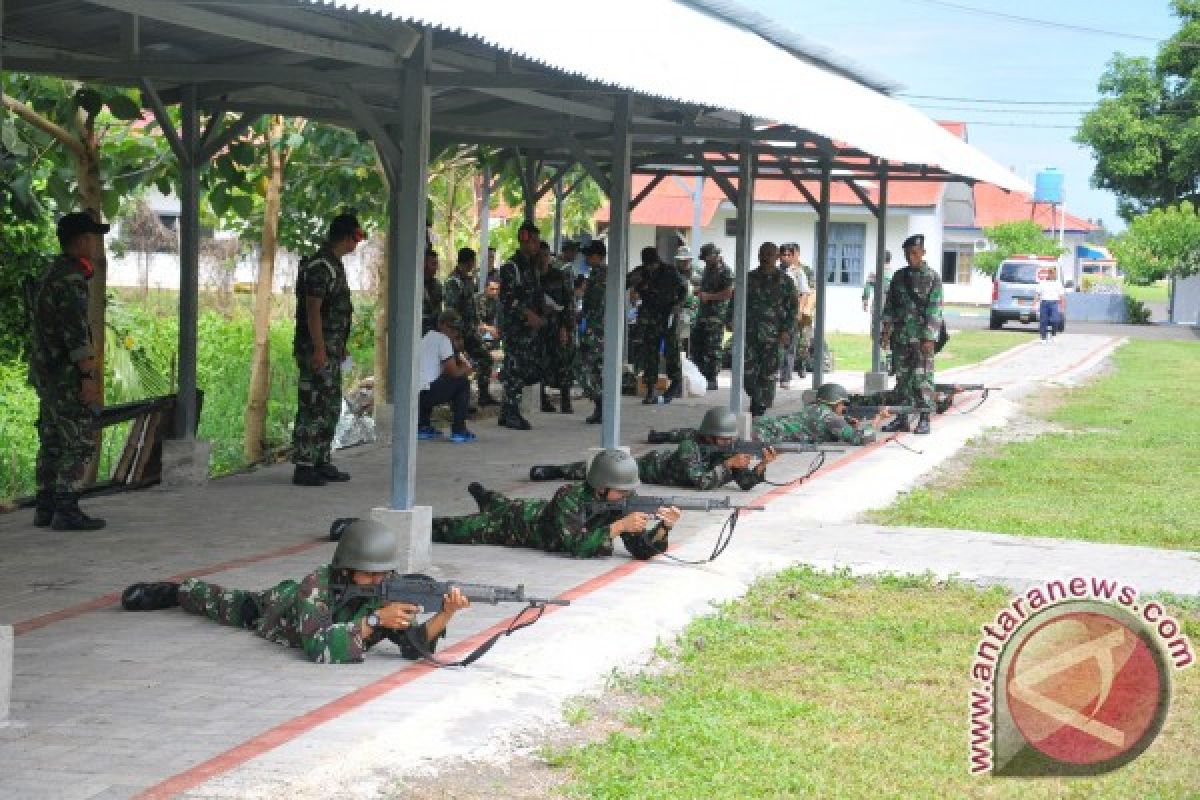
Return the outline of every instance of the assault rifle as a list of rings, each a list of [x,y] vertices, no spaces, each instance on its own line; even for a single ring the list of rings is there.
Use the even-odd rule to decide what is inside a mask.
[[[810,443],[786,442],[774,444],[756,440],[743,440],[739,439],[728,445],[701,445],[701,449],[705,454],[718,453],[726,453],[731,455],[746,454],[761,458],[767,448],[773,449],[779,454],[842,452],[845,448],[838,446],[832,446]]]
[[[860,420],[869,420],[885,409],[897,416],[901,415],[917,413],[917,409],[909,405],[862,405],[860,406],[849,406],[843,415],[845,417],[849,417]]]
[[[465,597],[473,603],[496,605],[502,603],[521,603],[533,607],[543,607],[547,605],[568,606],[571,601],[553,598],[549,599],[526,596],[523,584],[513,588],[494,585],[469,583],[454,581],[438,581],[428,576],[411,575],[389,577],[379,584],[363,586],[352,584],[331,586],[338,594],[340,604],[356,598],[374,599],[382,603],[407,603],[417,606],[424,612],[437,612],[442,610],[445,596],[454,588],[458,588]]]
[[[619,512],[625,515],[637,512],[653,514],[660,508],[673,507],[684,510],[709,512],[721,510],[732,510],[736,511],[751,510],[762,511],[765,507],[758,505],[734,505],[729,497],[715,498],[684,496],[658,496],[631,494],[622,500],[616,501],[594,501],[583,504],[581,511],[585,518],[608,512]]]
[[[947,393],[949,394],[970,391],[980,391],[987,392],[1003,390],[1003,387],[989,386],[982,384],[957,384],[935,383],[935,391],[939,393]]]

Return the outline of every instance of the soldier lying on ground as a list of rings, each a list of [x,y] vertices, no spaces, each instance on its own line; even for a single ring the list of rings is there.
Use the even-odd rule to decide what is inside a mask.
[[[563,485],[550,500],[508,498],[475,482],[469,485],[468,490],[479,505],[479,513],[460,517],[438,517],[433,520],[433,541],[454,544],[484,544],[531,548],[564,553],[583,558],[612,555],[612,540],[619,536],[630,554],[636,559],[648,559],[666,550],[667,535],[680,516],[679,510],[672,507],[659,508],[655,515],[636,512],[623,515],[611,511],[587,516],[583,507],[590,502],[620,502],[639,487],[638,467],[629,454],[618,450],[605,450],[594,458],[583,483]],[[661,523],[661,530],[652,538],[645,535],[649,527],[658,528]]]
[[[722,452],[719,448],[729,446],[737,439],[736,417],[724,408],[712,408],[706,412],[699,429],[689,431],[680,437],[677,448],[652,451],[636,459],[640,480],[646,483],[709,490],[716,489],[733,480],[742,490],[749,490],[763,481],[767,465],[776,459],[776,454],[768,448],[761,460],[751,469],[751,455]],[[560,479],[581,480],[586,466],[584,461],[560,465],[540,465],[530,468],[530,480],[543,481]]]
[[[770,444],[791,443],[840,443],[854,445],[870,444],[876,440],[878,427],[891,413],[884,408],[869,422],[844,417],[851,398],[843,387],[834,383],[826,383],[821,386],[817,393],[816,401],[797,412],[772,416],[764,416],[754,419],[752,427],[755,440]],[[680,428],[669,431],[650,431],[647,440],[651,443],[683,442],[697,433],[695,429]]]
[[[355,663],[363,661],[364,653],[387,638],[399,646],[404,657],[415,660],[421,654],[407,637],[414,637],[432,651],[456,611],[470,606],[457,587],[445,597],[444,608],[423,623],[413,625],[418,607],[404,603],[383,604],[363,597],[339,604],[337,585],[378,585],[396,571],[399,540],[395,532],[374,520],[360,519],[345,528],[331,563],[320,567],[298,582],[288,579],[262,592],[226,588],[191,577],[181,584],[168,582],[134,584],[123,590],[122,606],[129,611],[146,611],[178,606],[226,625],[254,630],[258,635],[282,645],[302,648],[308,659],[318,663]]]

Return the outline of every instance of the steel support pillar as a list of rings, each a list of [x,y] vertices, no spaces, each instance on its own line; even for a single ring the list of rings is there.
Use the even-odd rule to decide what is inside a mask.
[[[631,183],[630,167],[632,138],[630,133],[631,95],[625,94],[617,98],[615,106],[612,169],[610,184],[610,225],[608,239],[608,268],[605,303],[605,327],[603,365],[603,413],[601,446],[605,448],[618,448],[620,443],[621,383],[624,361],[626,325],[626,297],[625,284],[627,270]]]
[[[694,181],[694,187],[692,195],[693,212],[690,247],[694,259],[698,258],[698,250],[701,245],[700,238],[701,237],[704,177],[697,176]]]
[[[739,146],[739,167],[736,209],[736,241],[735,254],[736,266],[734,300],[734,322],[731,373],[730,410],[739,415],[745,407],[744,380],[746,334],[748,273],[755,257],[752,251],[752,226],[754,187],[754,154],[752,141],[746,137]],[[744,119],[743,128],[747,128],[749,123]]]
[[[182,125],[180,138],[183,146],[183,158],[179,158],[181,174],[180,263],[178,354],[178,400],[176,408],[175,438],[194,440],[198,413],[196,400],[198,344],[199,201],[200,135],[197,102],[197,87],[193,84],[184,87],[182,93]]]
[[[829,225],[831,194],[831,162],[826,158],[822,166],[816,237],[817,243],[816,275],[817,287],[817,297],[814,324],[813,359],[813,387],[818,388],[824,380],[825,324],[826,326]]]
[[[396,284],[400,270],[400,254],[399,245],[402,222],[399,201],[401,186],[399,172],[401,164],[393,164],[389,170],[389,184],[387,234],[385,249],[387,280],[387,313],[386,317],[387,329],[387,378],[385,384],[387,402],[395,405],[396,379],[399,369],[400,314],[399,309],[403,299],[399,293]]]
[[[553,184],[553,192],[555,200],[555,208],[553,224],[553,236],[552,247],[555,254],[560,253],[563,239],[563,207],[567,196],[564,190],[561,171]]]
[[[886,164],[880,171],[877,214],[876,271],[871,313],[872,371],[878,373],[882,371],[882,344],[880,340],[881,318],[886,283],[885,268],[888,189],[888,176]]]
[[[488,265],[488,255],[490,227],[490,205],[492,174],[490,165],[485,164],[483,168],[481,186],[479,218],[479,247],[477,260],[478,268],[478,291],[483,292],[486,288]]]
[[[395,312],[397,336],[392,346],[395,357],[392,441],[392,476],[391,509],[408,510],[414,507],[416,480],[416,445],[419,366],[419,344],[421,337],[421,304],[423,295],[428,166],[431,107],[431,90],[427,80],[431,54],[431,33],[425,32],[420,43],[404,69],[403,103],[404,119],[401,125],[402,156],[398,196],[395,201],[396,216],[402,218],[397,231],[397,271],[389,276],[391,307]]]

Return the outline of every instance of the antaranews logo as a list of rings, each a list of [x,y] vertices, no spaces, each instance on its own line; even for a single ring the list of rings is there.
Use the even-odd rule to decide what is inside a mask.
[[[1136,588],[1109,579],[1076,577],[1033,587],[1016,597],[985,626],[971,669],[973,685],[969,693],[969,772],[1002,776],[1095,775],[1114,770],[1135,759],[1150,746],[1165,722],[1171,699],[1171,672],[1194,664],[1193,650],[1180,624],[1156,601],[1140,602]]]

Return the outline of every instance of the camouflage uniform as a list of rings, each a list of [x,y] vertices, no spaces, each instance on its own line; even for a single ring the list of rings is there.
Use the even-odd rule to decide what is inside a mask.
[[[752,424],[753,438],[767,444],[794,443],[841,443],[853,445],[870,444],[876,440],[878,433],[868,424],[864,423],[857,429],[826,406],[812,403],[797,412],[781,415],[756,417]],[[666,441],[679,442],[696,435],[696,428],[681,428],[659,433]]]
[[[691,337],[693,359],[702,373],[712,381],[720,371],[723,339],[726,327],[729,321],[732,307],[731,300],[700,302]],[[734,286],[734,272],[722,262],[715,268],[706,266],[697,292],[717,293]]]
[[[463,276],[457,269],[445,282],[443,289],[443,305],[445,309],[457,311],[462,320],[463,342],[463,349],[475,367],[480,398],[487,394],[494,363],[490,352],[479,335],[480,322],[474,288],[469,276]]]
[[[780,343],[780,334],[793,332],[796,327],[796,287],[790,276],[776,267],[768,271],[760,267],[749,273],[747,289],[746,344],[743,386],[751,401],[751,411],[761,414],[773,404],[783,347]]]
[[[331,445],[342,405],[342,381],[341,364],[346,354],[346,346],[352,322],[353,304],[343,263],[326,244],[310,259],[301,263],[296,280],[296,326],[292,350],[298,366],[298,404],[293,433],[292,463],[311,466],[331,462]],[[306,301],[307,296],[322,297],[320,312],[328,362],[323,370],[315,370],[310,362],[315,348],[307,324]]]
[[[686,298],[680,307],[676,327],[681,354],[686,354],[691,359],[694,355],[694,347],[692,343],[692,335],[699,308],[699,301],[693,286],[688,281]]]
[[[477,514],[458,517],[438,517],[433,520],[433,541],[454,544],[483,544],[531,548],[583,558],[612,555],[613,547],[609,527],[623,516],[618,512],[608,512],[585,519],[580,512],[584,505],[596,499],[596,491],[583,482],[561,486],[550,500],[509,498],[497,492],[488,491]],[[621,535],[627,550],[636,558],[648,558],[656,553],[643,545],[639,537]]]
[[[39,445],[36,466],[36,479],[39,493],[72,495],[93,454],[94,416],[80,401],[81,374],[75,363],[95,355],[87,316],[89,267],[77,259],[63,255],[53,261],[37,284],[32,317],[32,341],[28,379],[40,398],[37,426]]]
[[[285,580],[263,592],[227,588],[194,578],[186,579],[179,588],[179,604],[185,610],[233,627],[251,627],[261,637],[286,646],[301,648],[311,662],[337,664],[362,662],[365,652],[387,638],[399,646],[404,658],[417,659],[421,653],[407,640],[407,631],[391,631],[377,627],[365,640],[361,634],[361,622],[369,614],[378,610],[384,604],[372,599],[356,598],[335,609],[337,602],[330,583],[338,571],[326,564],[299,581]],[[261,616],[248,626],[243,619],[250,602]],[[423,643],[427,641],[426,627],[422,624],[409,629],[417,640]],[[436,640],[425,645],[428,650],[436,648]]]
[[[604,331],[605,301],[608,265],[592,267],[585,284],[582,302],[582,330],[580,337],[579,383],[586,397],[594,402],[600,402],[602,397],[602,372],[604,349]]]
[[[480,323],[499,328],[499,297],[490,297],[484,292],[478,292],[475,296],[477,315]],[[500,342],[498,339],[494,341],[484,341],[485,346],[493,350],[499,346]]]
[[[895,272],[889,284],[882,315],[883,324],[890,332],[890,344],[896,376],[896,395],[902,405],[911,405],[919,411],[931,412],[935,411],[934,356],[921,353],[921,342],[926,341],[937,342],[942,321],[943,290],[940,276],[924,262],[918,269],[906,267]],[[911,280],[912,292],[907,291]]]
[[[424,291],[422,301],[422,335],[437,328],[437,317],[444,308],[444,292],[442,283],[436,277],[424,278]]]
[[[707,490],[718,489],[733,480],[743,490],[751,489],[763,480],[753,469],[729,469],[723,463],[731,454],[713,451],[706,452],[703,446],[695,437],[695,431],[688,431],[674,449],[664,449],[652,451],[637,458],[640,480],[644,483]],[[560,466],[568,480],[582,480],[586,472],[586,462],[575,462]]]
[[[566,392],[574,381],[579,368],[579,352],[576,340],[575,303],[574,288],[569,265],[552,265],[541,278],[542,293],[562,307],[563,311],[553,311],[547,304],[546,325],[539,331],[545,356],[543,383]],[[568,340],[565,345],[560,342],[560,331],[566,331]]]
[[[641,361],[636,363],[648,390],[652,390],[658,379],[660,355],[665,355],[667,376],[676,384],[682,379],[682,374],[676,325],[679,308],[686,298],[687,285],[685,280],[676,269],[666,265],[660,265],[652,270],[645,270],[636,288],[641,301],[638,312],[637,326],[639,331]]]
[[[501,377],[505,393],[501,414],[518,415],[524,387],[539,381],[543,361],[540,351],[541,340],[525,318],[526,310],[542,315],[540,278],[531,260],[519,251],[500,268],[499,316],[504,343],[504,356]]]

